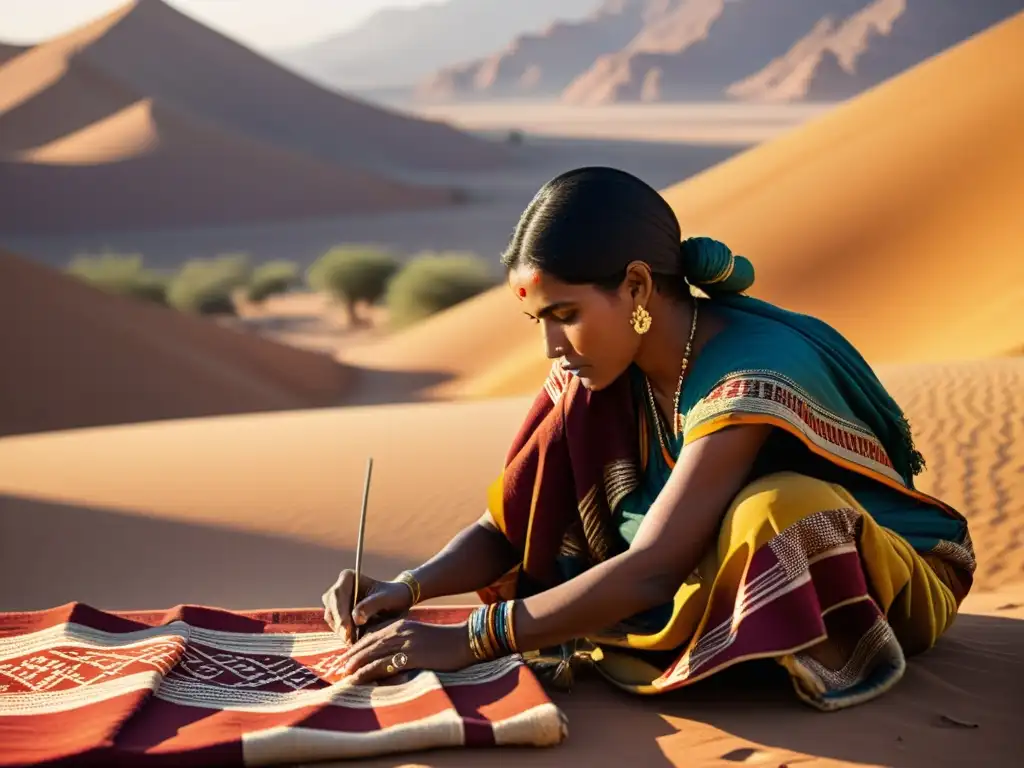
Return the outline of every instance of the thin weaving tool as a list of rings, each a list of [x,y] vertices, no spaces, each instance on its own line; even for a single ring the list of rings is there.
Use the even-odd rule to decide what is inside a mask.
[[[359,600],[359,590],[361,581],[362,569],[363,547],[367,515],[369,491],[373,464],[373,460],[370,456],[367,461],[367,465],[359,523],[357,540],[355,566],[355,585],[353,590],[352,603],[350,607],[350,615],[354,615],[355,608]],[[359,639],[361,627],[353,625],[353,641]]]

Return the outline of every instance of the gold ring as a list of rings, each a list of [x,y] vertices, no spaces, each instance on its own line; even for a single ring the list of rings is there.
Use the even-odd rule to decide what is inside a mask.
[[[393,674],[396,670],[395,670],[394,666],[389,664],[386,668],[386,672],[389,674]]]

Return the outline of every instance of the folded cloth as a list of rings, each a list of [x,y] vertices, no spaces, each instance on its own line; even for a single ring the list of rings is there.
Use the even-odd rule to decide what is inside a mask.
[[[510,657],[454,673],[411,672],[382,684],[355,686],[345,683],[338,672],[342,642],[324,626],[322,609],[237,612],[199,606],[181,606],[168,611],[104,612],[78,602],[38,612],[0,613],[0,766],[21,766],[60,761],[61,766],[258,766],[365,757],[440,747],[477,747],[501,745],[551,746],[562,742],[567,734],[565,719],[519,656]],[[414,610],[416,620],[444,623],[464,620],[470,609],[421,607]]]

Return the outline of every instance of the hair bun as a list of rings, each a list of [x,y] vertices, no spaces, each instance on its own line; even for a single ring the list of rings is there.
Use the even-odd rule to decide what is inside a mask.
[[[753,265],[747,258],[733,253],[724,243],[709,237],[691,237],[682,241],[680,248],[683,272],[688,281],[708,293],[741,293],[753,285],[755,277]]]

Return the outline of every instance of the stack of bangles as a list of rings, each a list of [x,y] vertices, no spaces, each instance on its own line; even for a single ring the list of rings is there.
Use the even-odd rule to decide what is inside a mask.
[[[468,620],[468,632],[470,647],[475,658],[482,662],[493,660],[499,657],[512,655],[518,652],[515,635],[513,617],[514,601],[510,600],[481,606],[473,611]]]

